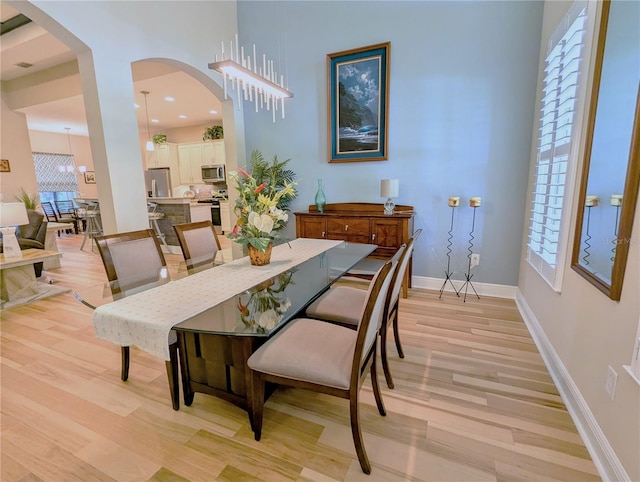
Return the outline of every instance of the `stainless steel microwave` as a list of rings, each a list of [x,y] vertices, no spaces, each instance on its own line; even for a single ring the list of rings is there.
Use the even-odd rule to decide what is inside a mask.
[[[202,178],[204,182],[225,182],[225,165],[204,165],[201,167],[202,173]]]

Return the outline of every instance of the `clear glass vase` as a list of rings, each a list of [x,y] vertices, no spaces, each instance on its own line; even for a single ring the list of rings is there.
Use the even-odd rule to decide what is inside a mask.
[[[318,179],[318,188],[315,197],[315,204],[319,213],[323,213],[326,202],[326,199],[325,194],[323,190],[323,186],[322,179]]]

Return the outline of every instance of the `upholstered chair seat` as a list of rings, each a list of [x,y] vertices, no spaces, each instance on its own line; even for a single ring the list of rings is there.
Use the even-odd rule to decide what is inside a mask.
[[[311,318],[328,321],[349,327],[357,327],[366,303],[366,294],[364,290],[348,286],[339,285],[330,289],[311,304],[306,310],[306,315]],[[388,326],[393,326],[394,336],[399,357],[404,358],[399,336],[398,321],[398,307],[403,278],[413,251],[415,241],[419,236],[422,230],[418,230],[410,240],[408,245],[400,248],[394,257],[399,264],[393,275],[385,306],[384,315],[385,322],[380,326],[381,350],[381,360],[386,381],[389,388],[393,389],[394,385],[388,362],[386,345],[387,331]]]
[[[379,413],[385,415],[385,411],[376,372],[376,360],[378,331],[383,315],[383,309],[392,275],[397,263],[390,260],[379,271],[370,285],[356,330],[314,319],[300,318],[291,321],[249,357],[247,364],[251,370],[252,390],[250,399],[251,421],[255,439],[260,441],[264,411],[265,386],[267,382],[310,390],[348,399],[353,440],[362,470],[368,474],[371,468],[363,443],[359,412],[359,391],[368,371],[370,371],[373,391]]]

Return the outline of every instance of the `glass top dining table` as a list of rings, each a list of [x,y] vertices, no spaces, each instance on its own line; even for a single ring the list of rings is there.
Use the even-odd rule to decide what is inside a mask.
[[[177,353],[179,352],[185,403],[190,406],[195,392],[202,392],[224,398],[244,408],[250,406],[250,377],[246,364],[247,357],[264,341],[297,315],[356,264],[375,250],[377,245],[302,238],[274,247],[271,264],[260,267],[251,266],[246,256],[229,261],[222,252],[220,259],[191,270],[183,264],[171,270],[177,275],[171,280],[166,268],[161,269],[157,276],[149,280],[123,280],[80,289],[73,293],[77,299],[94,310],[93,321],[97,337],[124,347],[133,346],[165,360],[173,409],[179,410]]]
[[[343,242],[299,264],[255,285],[212,307],[175,325],[175,329],[198,332],[240,336],[246,335],[267,337],[297,314],[356,264],[375,250],[377,245]],[[197,276],[204,271],[213,270],[232,261],[233,257],[229,251],[220,251],[212,262],[188,269],[183,261],[172,267],[170,277],[168,268],[162,268],[155,278],[133,282],[125,280],[108,282],[76,290],[73,294],[79,301],[93,309],[176,281],[185,277]],[[203,285],[195,285],[203,297],[208,296],[208,286],[203,281]]]

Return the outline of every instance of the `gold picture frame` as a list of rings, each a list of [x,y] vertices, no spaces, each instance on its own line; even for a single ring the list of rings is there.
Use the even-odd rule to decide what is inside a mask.
[[[10,164],[8,159],[0,159],[0,172],[10,172]]]

